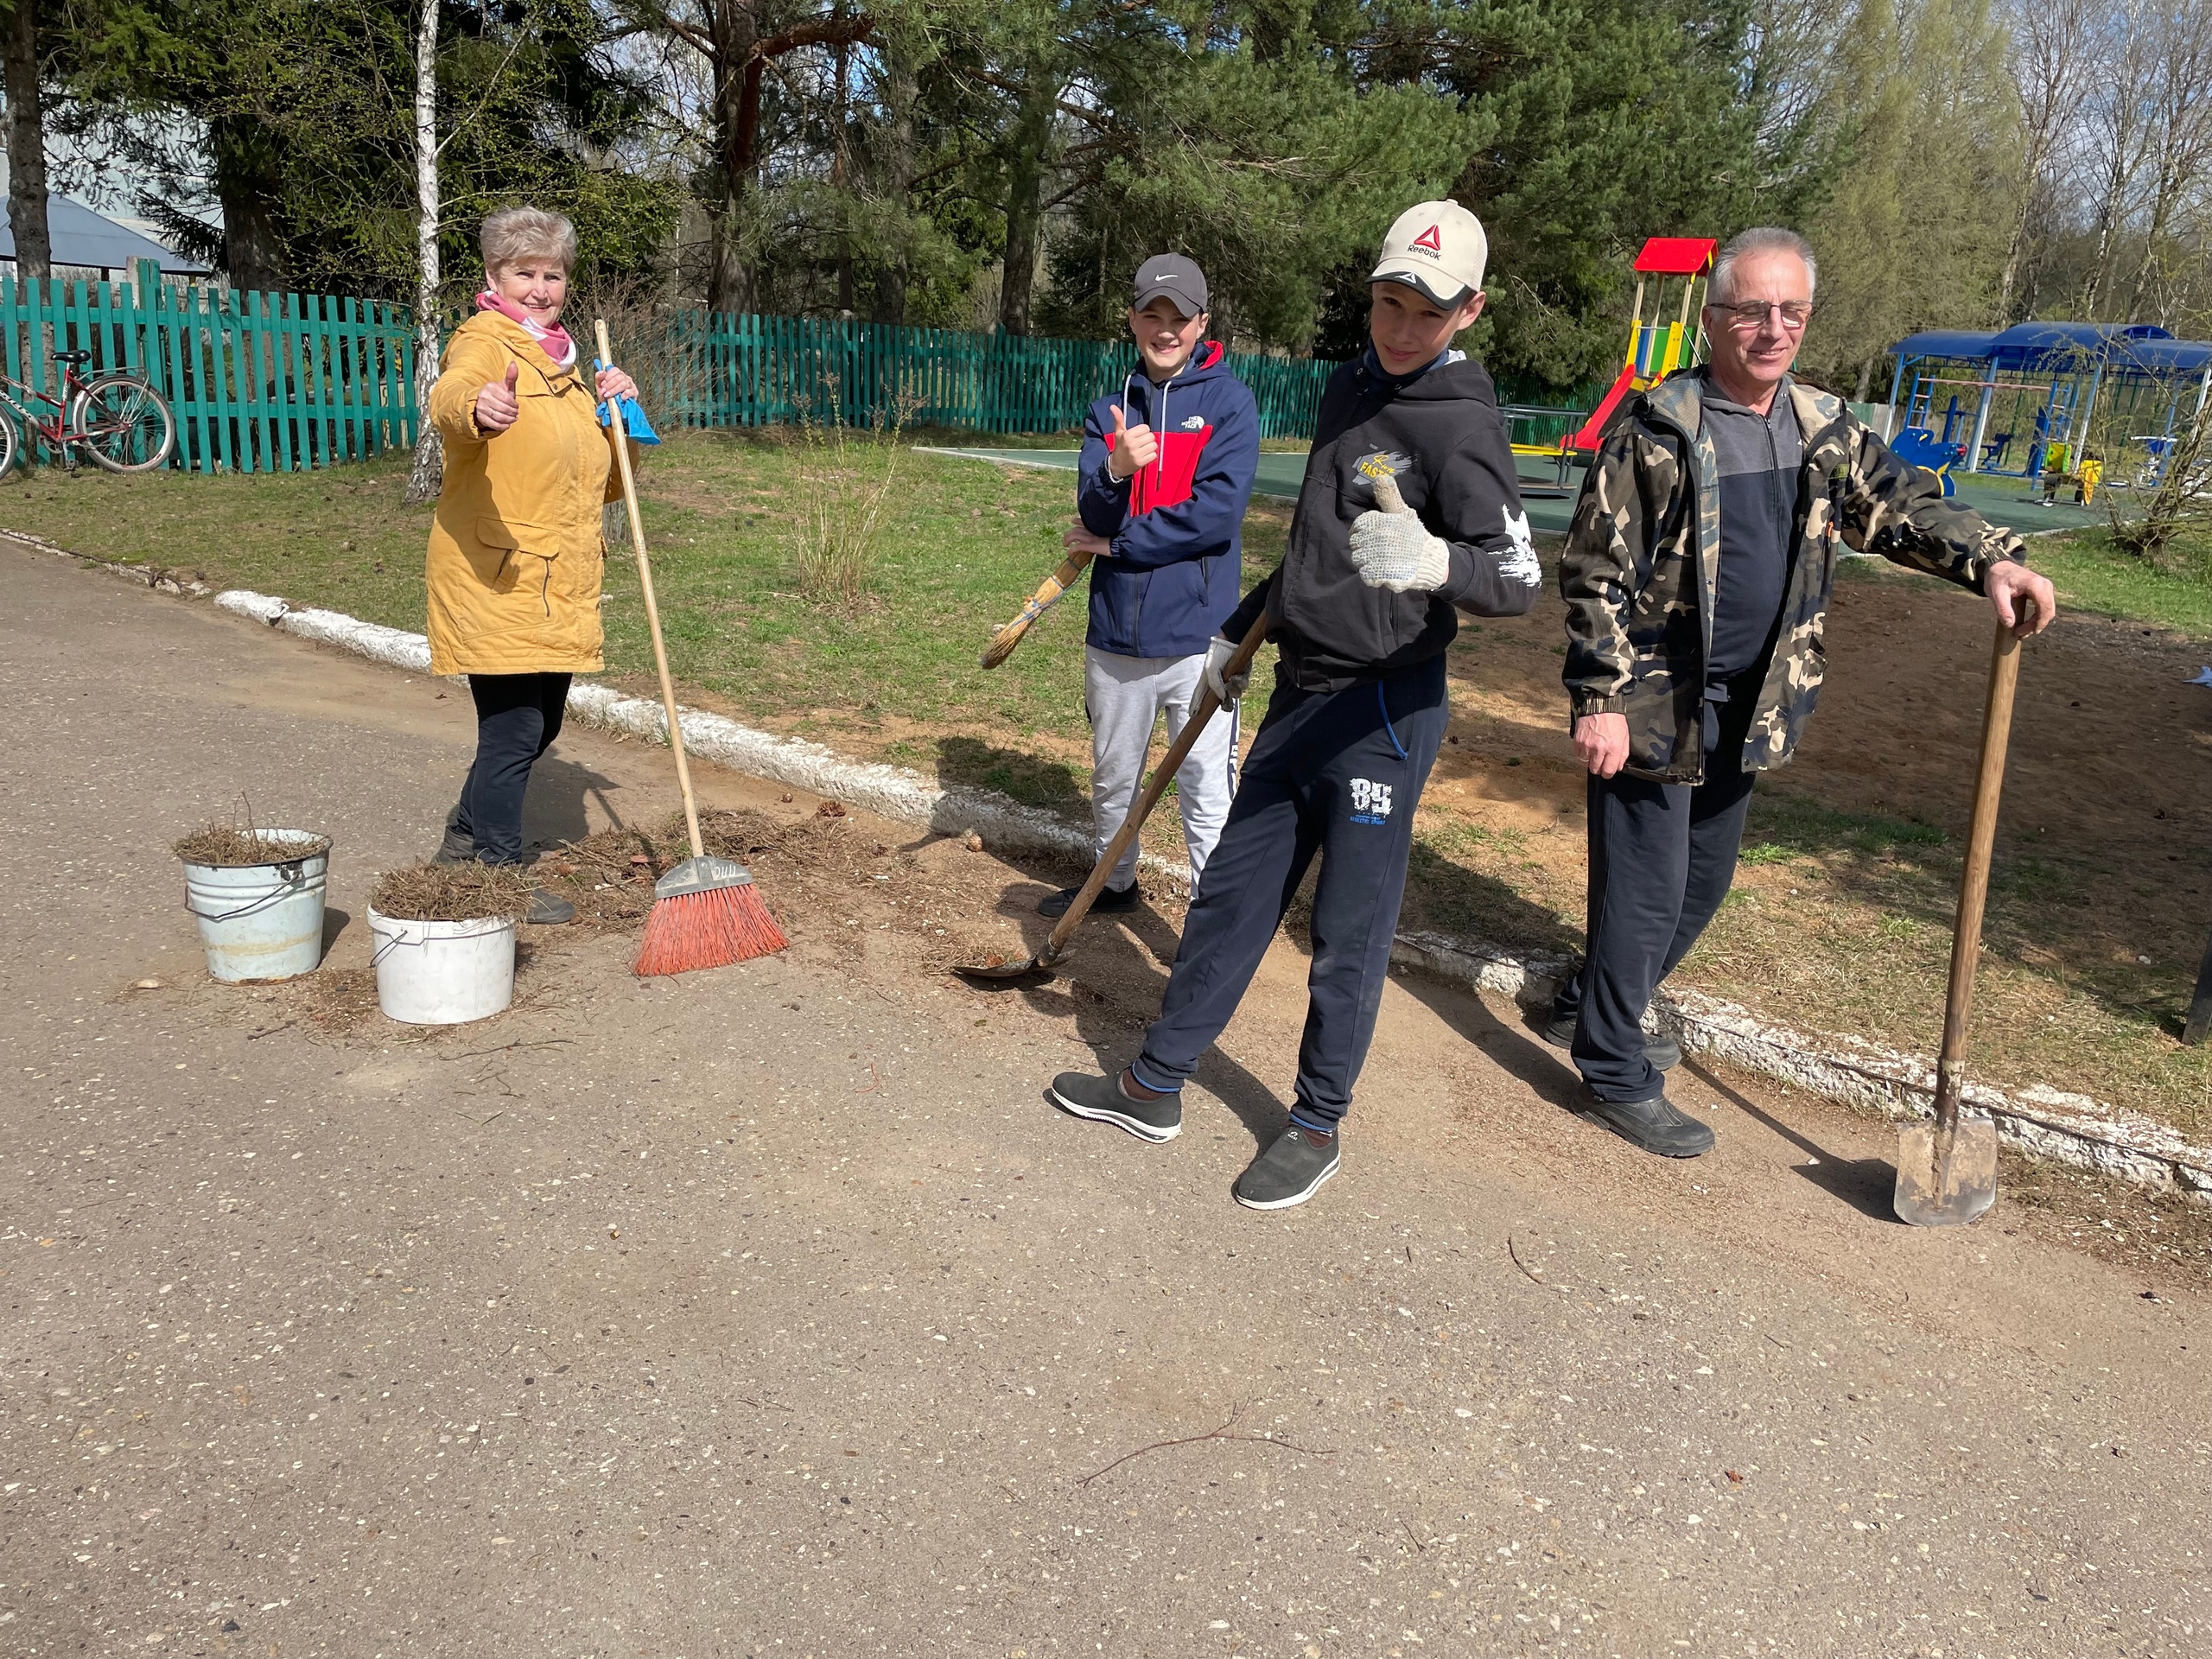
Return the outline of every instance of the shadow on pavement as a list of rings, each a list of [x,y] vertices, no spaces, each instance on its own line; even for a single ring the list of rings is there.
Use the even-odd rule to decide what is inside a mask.
[[[1808,1155],[1812,1162],[1792,1167],[1808,1182],[1872,1219],[1897,1224],[1893,1205],[1897,1169],[1891,1161],[1880,1158],[1840,1160],[1721,1081],[1708,1067],[1686,1058],[1682,1066],[1724,1099]]]

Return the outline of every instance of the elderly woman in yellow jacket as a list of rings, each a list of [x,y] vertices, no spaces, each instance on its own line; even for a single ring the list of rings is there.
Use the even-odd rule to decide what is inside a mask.
[[[443,439],[446,469],[427,552],[428,611],[433,672],[467,675],[479,721],[476,754],[447,827],[439,862],[521,863],[523,802],[532,766],[558,735],[572,675],[601,671],[601,504],[620,493],[610,430],[596,418],[599,400],[637,394],[630,376],[609,366],[586,378],[576,343],[559,322],[576,250],[575,231],[566,218],[525,206],[492,213],[480,231],[486,283],[474,314],[453,334],[430,396],[429,415]],[[542,924],[572,920],[575,908],[551,893],[537,893],[529,919]]]

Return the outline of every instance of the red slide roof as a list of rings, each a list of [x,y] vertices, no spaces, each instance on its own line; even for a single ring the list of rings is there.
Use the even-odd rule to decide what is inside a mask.
[[[1687,238],[1654,238],[1648,239],[1634,264],[1634,269],[1640,273],[1668,275],[1699,275],[1708,271],[1719,244],[1714,239]]]

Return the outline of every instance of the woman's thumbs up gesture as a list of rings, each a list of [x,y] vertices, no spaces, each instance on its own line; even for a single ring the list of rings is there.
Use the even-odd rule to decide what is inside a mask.
[[[480,430],[488,435],[502,432],[513,424],[518,416],[519,408],[516,390],[519,365],[510,362],[503,382],[486,384],[478,394],[474,409],[475,423]]]

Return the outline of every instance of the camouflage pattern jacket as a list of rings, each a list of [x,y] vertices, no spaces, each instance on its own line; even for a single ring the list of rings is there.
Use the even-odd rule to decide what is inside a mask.
[[[1701,375],[1681,372],[1638,397],[1608,430],[1581,487],[1560,571],[1569,639],[1564,677],[1574,715],[1621,712],[1630,726],[1627,772],[1673,784],[1701,783],[1705,763],[1704,687],[1720,547],[1717,465],[1711,441],[1702,431]],[[1742,757],[1745,771],[1772,769],[1788,762],[1814,709],[1825,671],[1824,623],[1840,544],[1980,591],[1992,563],[2025,558],[2021,539],[1942,493],[1936,474],[1904,462],[1836,397],[1791,381],[1789,391],[1804,440],[1795,520],[1796,543],[1776,642]]]

